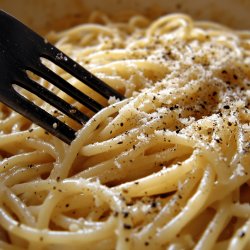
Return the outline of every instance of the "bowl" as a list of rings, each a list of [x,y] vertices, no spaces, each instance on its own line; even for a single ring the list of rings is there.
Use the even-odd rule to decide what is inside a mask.
[[[174,12],[180,12],[190,14],[193,18],[201,20],[210,20],[222,23],[236,29],[250,29],[250,17],[249,13],[250,9],[250,1],[246,0],[202,0],[143,0],[107,0],[103,1],[97,0],[35,0],[37,1],[29,0],[0,0],[0,8],[11,13],[40,33],[44,33],[50,30],[56,30],[63,29],[86,20],[90,12],[94,10],[99,10],[108,14],[115,18],[122,19],[126,19],[128,16],[136,13],[145,15],[154,18],[163,14]]]

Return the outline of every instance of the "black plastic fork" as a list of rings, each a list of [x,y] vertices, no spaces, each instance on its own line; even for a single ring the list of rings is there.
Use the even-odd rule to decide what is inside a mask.
[[[27,90],[36,95],[74,120],[81,124],[89,120],[89,117],[50,91],[33,80],[26,74],[28,70],[43,78],[91,110],[97,112],[103,108],[103,106],[70,84],[47,67],[42,63],[41,58],[44,58],[54,63],[106,98],[113,96],[121,100],[125,97],[118,92],[103,82],[70,58],[65,54],[13,17],[3,11],[0,10],[0,101],[51,133],[68,144],[70,144],[75,137],[75,131],[67,125],[55,117],[45,111],[24,97],[15,90],[13,85],[17,85]]]

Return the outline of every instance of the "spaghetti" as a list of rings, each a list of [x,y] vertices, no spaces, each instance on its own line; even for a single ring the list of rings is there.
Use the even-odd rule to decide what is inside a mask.
[[[90,22],[58,33],[49,33],[48,38],[59,48],[104,81],[128,97],[123,102],[110,97],[109,105],[94,116],[81,128],[37,98],[30,95],[32,100],[64,121],[80,130],[70,147],[0,103],[0,138],[0,249],[181,249],[250,249],[250,102],[250,33],[234,31],[214,23],[193,21],[189,16],[178,14],[164,16],[152,22],[141,16],[132,17],[127,23],[115,23],[99,13],[91,15]],[[101,98],[68,74],[53,65],[48,66],[72,84],[102,102]],[[36,79],[44,86],[74,105],[78,104],[43,79]],[[89,112],[78,106],[83,112]]]

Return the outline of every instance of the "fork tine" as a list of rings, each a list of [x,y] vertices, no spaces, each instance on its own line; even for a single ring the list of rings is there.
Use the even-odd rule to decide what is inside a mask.
[[[108,99],[112,96],[114,96],[119,99],[122,100],[124,99],[124,96],[91,73],[84,68],[65,54],[49,43],[46,44],[46,49],[44,50],[43,55],[46,59],[50,60],[54,63],[68,72],[82,82],[103,96]]]
[[[97,112],[102,109],[103,109],[103,106],[82,92],[81,91],[70,84],[65,80],[45,66],[42,63],[32,64],[32,68],[28,69],[30,70],[41,77],[48,81],[59,88],[61,90],[69,95],[80,103],[84,105],[91,110],[95,112]]]
[[[53,106],[58,109],[62,112],[78,122],[78,123],[82,124],[89,120],[89,117],[84,114],[76,108],[69,104],[65,101],[53,93],[32,80],[27,76],[26,75],[23,79],[19,77],[18,84],[20,86],[28,90]]]
[[[54,135],[66,143],[69,144],[75,139],[75,131],[61,121],[51,115],[25,98],[19,94],[12,88],[7,90],[4,94],[6,98],[1,100],[4,103],[16,111],[43,128],[50,133]],[[11,95],[14,98],[9,98],[7,97]]]

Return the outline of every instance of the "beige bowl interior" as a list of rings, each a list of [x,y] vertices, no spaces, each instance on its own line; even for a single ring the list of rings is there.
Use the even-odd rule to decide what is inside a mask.
[[[114,17],[124,18],[128,15],[135,13],[143,14],[151,17],[155,17],[166,13],[177,12],[181,12],[188,13],[196,19],[203,19],[216,21],[238,29],[250,29],[250,0],[161,0],[88,0],[4,0],[0,0],[0,8],[11,13],[36,30],[42,33],[49,30],[56,29],[62,29],[85,20],[89,13],[95,10],[99,10],[105,12]]]

